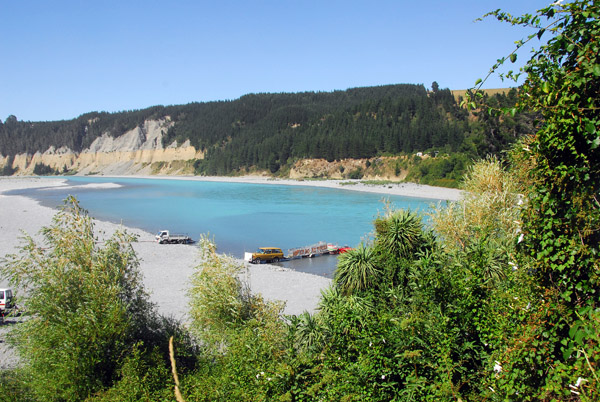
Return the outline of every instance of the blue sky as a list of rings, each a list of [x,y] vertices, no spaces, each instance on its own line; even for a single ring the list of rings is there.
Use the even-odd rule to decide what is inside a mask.
[[[531,32],[489,19],[473,22],[487,12],[500,8],[516,15],[537,10],[549,4],[550,0],[478,0],[364,1],[344,0],[186,1],[123,0],[89,1],[5,0],[0,2],[0,120],[14,114],[19,120],[32,121],[71,119],[90,111],[116,111],[138,109],[150,106],[233,99],[248,93],[273,92],[332,91],[355,87],[404,83],[422,84],[429,88],[435,80],[441,88],[466,89],[485,76],[495,61],[513,50],[513,43]],[[494,77],[485,82],[487,89],[511,85]],[[530,46],[521,50],[519,61],[528,59]]]

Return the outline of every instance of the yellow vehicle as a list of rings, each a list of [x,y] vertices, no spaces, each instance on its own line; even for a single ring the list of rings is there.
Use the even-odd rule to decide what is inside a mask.
[[[249,258],[250,262],[255,263],[259,263],[263,261],[270,262],[279,262],[284,256],[282,251],[280,248],[270,247],[260,247],[257,251],[251,254],[251,258]]]

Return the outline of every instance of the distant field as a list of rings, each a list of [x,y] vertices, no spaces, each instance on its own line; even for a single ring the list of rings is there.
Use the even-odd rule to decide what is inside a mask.
[[[491,96],[495,94],[503,93],[507,93],[511,88],[497,88],[495,89],[483,89],[482,91],[486,93]],[[451,90],[451,92],[457,101],[459,100],[459,97],[464,97],[467,90]]]

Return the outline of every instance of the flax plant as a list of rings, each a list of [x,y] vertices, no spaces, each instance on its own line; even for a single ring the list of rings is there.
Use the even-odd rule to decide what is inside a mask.
[[[382,247],[393,254],[403,258],[408,258],[420,247],[424,240],[420,216],[408,210],[399,210],[397,211],[391,211],[383,218],[378,218],[374,224],[377,234],[377,243]]]
[[[334,282],[340,289],[343,294],[350,294],[366,290],[378,282],[382,271],[377,267],[375,259],[376,256],[373,248],[361,244],[357,249],[350,250],[339,257],[338,265],[335,273]]]

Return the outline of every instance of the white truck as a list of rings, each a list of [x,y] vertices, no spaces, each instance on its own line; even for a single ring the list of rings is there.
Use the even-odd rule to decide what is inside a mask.
[[[172,234],[167,230],[161,230],[155,235],[156,241],[160,244],[191,244],[195,242],[186,234]]]
[[[9,314],[11,310],[15,308],[12,290],[8,288],[0,288],[0,322],[4,322],[4,317]]]

